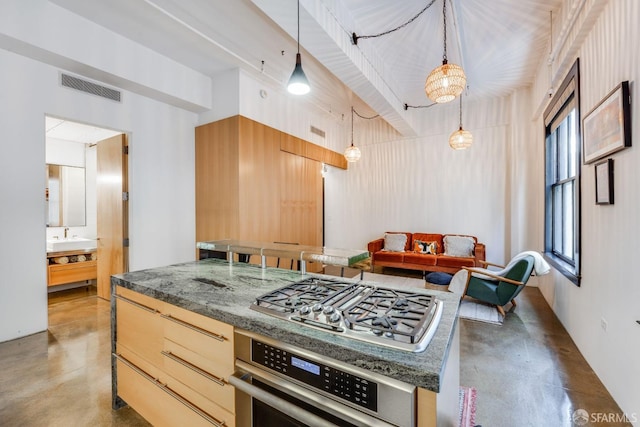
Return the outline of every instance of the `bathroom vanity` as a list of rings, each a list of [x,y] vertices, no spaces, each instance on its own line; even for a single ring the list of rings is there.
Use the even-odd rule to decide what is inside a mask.
[[[49,287],[88,280],[97,279],[97,254],[96,241],[92,239],[75,237],[64,239],[52,239],[47,241],[47,283]]]
[[[48,286],[53,286],[95,279],[97,278],[97,270],[96,251],[95,250],[76,250],[57,252],[47,252],[47,259],[48,265],[47,270],[47,282]],[[64,262],[65,258],[68,261]]]

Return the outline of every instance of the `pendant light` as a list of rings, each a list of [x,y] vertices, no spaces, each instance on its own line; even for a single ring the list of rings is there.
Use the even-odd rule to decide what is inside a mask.
[[[345,151],[344,156],[347,161],[352,163],[356,162],[360,159],[361,155],[361,151],[358,147],[354,146],[353,139],[353,133],[354,113],[354,109],[355,108],[351,107],[351,144]]]
[[[447,58],[447,48],[446,5],[447,0],[443,0],[444,37],[444,48],[443,61],[442,65],[433,70],[426,79],[425,90],[428,98],[437,103],[443,103],[450,102],[462,93],[466,85],[466,76],[461,66],[454,64],[449,64]]]
[[[473,141],[473,137],[471,133],[463,129],[462,124],[462,96],[460,96],[460,102],[459,125],[459,130],[452,133],[449,139],[449,144],[452,149],[457,150],[463,150],[471,146]]]
[[[307,94],[310,90],[309,83],[303,70],[301,65],[300,44],[300,6],[298,0],[297,5],[297,47],[296,62],[294,70],[289,80],[287,89],[291,93],[297,95],[302,95]]]

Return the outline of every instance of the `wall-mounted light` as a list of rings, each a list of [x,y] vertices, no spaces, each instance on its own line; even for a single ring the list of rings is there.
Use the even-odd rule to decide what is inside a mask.
[[[321,163],[321,174],[322,178],[326,178],[326,177],[328,174],[328,167],[325,163]]]
[[[287,89],[291,93],[297,95],[302,95],[308,93],[310,90],[310,86],[307,78],[302,68],[300,50],[300,6],[298,0],[297,5],[297,47],[296,62],[294,70],[289,80]]]

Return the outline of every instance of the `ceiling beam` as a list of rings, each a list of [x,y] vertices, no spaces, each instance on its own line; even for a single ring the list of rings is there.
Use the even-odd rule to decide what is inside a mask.
[[[302,39],[301,44],[314,58],[348,87],[360,98],[402,135],[408,137],[417,136],[417,125],[412,121],[413,116],[404,110],[404,103],[399,99],[373,63],[383,63],[382,59],[366,57],[358,47],[352,44],[351,35],[344,29],[345,23],[340,22],[324,3],[310,0],[300,0],[301,9],[300,24],[307,34],[312,33],[313,37]],[[295,19],[292,26],[292,17],[296,12],[296,4],[290,0],[250,0],[295,40],[297,31]],[[334,7],[341,7],[338,1]],[[345,10],[343,15],[349,15]]]

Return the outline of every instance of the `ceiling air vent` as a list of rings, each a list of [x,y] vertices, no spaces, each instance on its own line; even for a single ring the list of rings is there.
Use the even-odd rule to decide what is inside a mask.
[[[61,76],[61,84],[66,87],[81,91],[119,102],[121,102],[121,92],[113,89],[90,82],[79,78],[62,73]]]
[[[322,130],[313,126],[310,126],[310,130],[312,134],[313,133],[323,138],[325,138],[325,132]]]

